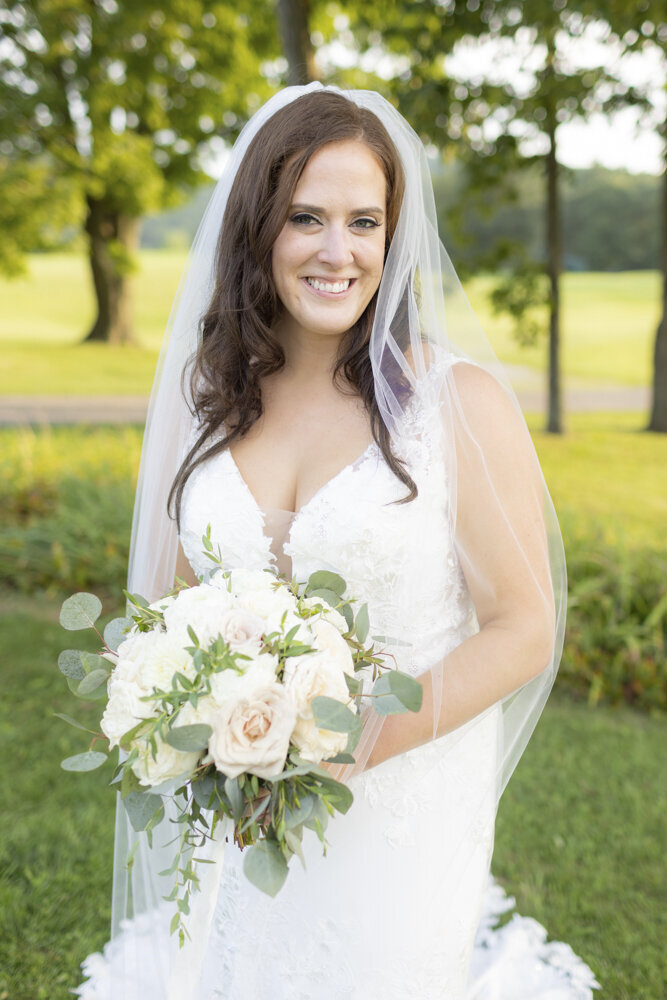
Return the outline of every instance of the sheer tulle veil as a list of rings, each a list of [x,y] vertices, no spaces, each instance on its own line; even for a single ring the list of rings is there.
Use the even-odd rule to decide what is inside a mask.
[[[565,562],[557,521],[514,393],[468,303],[449,258],[440,241],[428,163],[421,141],[394,107],[374,91],[341,91],[315,84],[281,90],[254,115],[240,134],[198,229],[171,312],[157,368],[146,425],[133,520],[128,589],[154,601],[173,585],[178,540],[175,522],[167,514],[167,495],[185,454],[192,425],[192,402],[183,394],[182,374],[198,345],[200,319],[209,304],[214,285],[215,252],[228,195],[249,143],[273,114],[305,94],[329,89],[377,115],[397,149],[405,176],[405,190],[397,227],[386,258],[369,346],[379,409],[392,439],[399,439],[405,415],[406,397],[395,391],[397,371],[410,383],[411,395],[429,400],[428,412],[438,421],[447,460],[443,495],[452,533],[457,538],[457,476],[463,467],[474,472],[483,508],[495,527],[499,545],[514,553],[554,627],[549,659],[536,664],[531,677],[500,702],[496,769],[492,791],[496,804],[535,726],[552,685],[562,649],[566,592]],[[112,996],[134,997],[127,970],[134,964],[153,968],[156,981],[164,984],[164,997],[196,997],[195,970],[201,959],[217,887],[214,865],[200,865],[201,886],[192,920],[198,932],[183,950],[169,933],[164,901],[174,877],[163,874],[173,861],[175,834],[168,809],[149,846],[145,834],[134,833],[119,798],[116,832],[112,940]],[[486,371],[507,400],[511,435],[529,459],[525,472],[526,503],[539,511],[540,537],[526,544],[523,528],[506,507],[502,455],[491,461],[468,401],[461,392],[456,370],[467,363]],[[485,589],[485,561],[459,543],[459,553],[466,578]],[[434,735],[438,730],[441,698],[446,694],[447,657],[434,673]],[[369,756],[382,724],[368,725],[358,749],[358,769]],[[142,952],[131,956],[121,947],[122,929],[130,918],[139,930],[132,947]],[[483,717],[484,713],[440,739],[443,753]],[[207,847],[213,860],[222,847],[214,842]]]

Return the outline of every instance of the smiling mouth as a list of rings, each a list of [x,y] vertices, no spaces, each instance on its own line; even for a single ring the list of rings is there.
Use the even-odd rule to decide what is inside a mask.
[[[305,277],[305,282],[315,290],[332,294],[340,294],[348,290],[354,279],[342,279],[334,282],[330,282],[320,279],[312,277]]]

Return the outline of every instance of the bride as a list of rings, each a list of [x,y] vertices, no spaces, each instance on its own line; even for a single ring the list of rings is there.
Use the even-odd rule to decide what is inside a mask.
[[[339,572],[352,595],[368,604],[372,633],[386,657],[417,678],[424,691],[421,711],[382,718],[369,712],[354,764],[326,766],[355,793],[352,809],[328,824],[326,857],[314,835],[275,899],[258,892],[243,876],[241,849],[215,843],[200,874],[190,940],[182,950],[168,934],[167,869],[173,837],[168,815],[151,839],[133,833],[120,803],[117,820],[112,939],[103,956],[89,956],[81,996],[155,1000],[457,1000],[479,998],[592,997],[593,974],[565,945],[549,946],[539,925],[518,917],[498,931],[493,920],[506,908],[501,892],[488,879],[497,801],[532,731],[552,685],[562,644],[566,576],[560,535],[530,439],[515,399],[469,307],[437,234],[432,190],[422,144],[399,114],[377,94],[312,86],[282,90],[253,117],[239,138],[199,230],[165,339],[147,422],[133,528],[129,588],[154,600],[170,588],[175,574],[194,584],[208,568],[200,540],[208,527],[227,567],[274,568],[303,582],[318,568]]]

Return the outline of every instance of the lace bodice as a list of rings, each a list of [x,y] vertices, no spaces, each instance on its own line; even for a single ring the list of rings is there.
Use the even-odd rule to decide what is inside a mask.
[[[394,503],[405,496],[406,487],[392,472],[375,442],[323,486],[297,513],[289,516],[283,548],[296,578],[303,582],[317,569],[334,570],[346,579],[350,596],[368,603],[372,634],[382,636],[404,670],[417,674],[430,666],[477,628],[474,612],[456,553],[450,521],[446,477],[446,461],[437,416],[424,410],[437,406],[437,394],[427,380],[427,387],[410,401],[396,450],[418,486],[418,498],[405,504]],[[210,523],[212,537],[227,567],[265,568],[276,563],[269,515],[259,508],[228,449],[198,467],[187,481],[182,500],[181,542],[194,571],[200,575],[211,565],[202,554],[201,538]]]

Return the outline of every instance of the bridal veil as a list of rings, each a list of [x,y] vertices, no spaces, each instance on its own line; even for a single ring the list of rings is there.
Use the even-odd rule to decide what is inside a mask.
[[[399,438],[407,404],[405,394],[396,391],[397,380],[408,383],[412,394],[433,393],[432,364],[440,365],[433,419],[440,421],[446,468],[442,489],[463,572],[472,589],[493,601],[498,577],[488,578],[488,555],[466,546],[459,528],[465,512],[457,511],[458,475],[472,475],[477,485],[476,507],[492,526],[499,553],[506,553],[513,572],[522,575],[522,586],[533,590],[530,608],[542,608],[553,634],[544,655],[502,699],[493,793],[496,804],[535,726],[552,685],[562,649],[566,593],[564,554],[556,518],[514,393],[470,307],[449,258],[440,241],[428,163],[422,142],[394,107],[374,91],[341,91],[315,84],[281,90],[256,113],[241,132],[214,191],[194,241],[172,309],[160,355],[146,423],[133,523],[128,589],[154,601],[173,585],[178,542],[176,524],[167,514],[167,498],[175,476],[185,456],[192,427],[192,400],[187,398],[182,375],[197,348],[200,318],[207,308],[214,288],[216,247],[230,189],[247,148],[266,121],[290,103],[309,93],[331,91],[378,116],[396,147],[404,171],[405,189],[399,219],[385,262],[369,346],[378,405],[391,439]],[[159,918],[173,876],[162,874],[172,863],[176,836],[167,814],[148,845],[145,833],[135,834],[119,798],[117,819],[112,938],[118,939],[127,920],[133,919],[142,951],[133,958],[118,953],[111,966],[117,985],[114,996],[134,997],[127,976],[133,962],[154,967],[165,982],[165,997],[186,996],[179,984],[184,962],[176,939],[164,936]],[[508,416],[504,444],[508,454],[488,454],[483,417],[472,409],[459,373],[466,362],[486,374],[490,392],[502,394]],[[198,905],[199,936],[205,936],[215,890],[214,866],[199,865],[202,891]],[[439,731],[440,707],[447,694],[447,658],[433,669],[434,736]],[[520,478],[524,498],[521,516],[507,505],[509,471]],[[368,726],[358,750],[360,766],[367,759],[383,722]],[[185,945],[193,969],[200,960],[201,942]],[[524,458],[517,472],[510,459],[514,444]],[[459,727],[461,732],[476,725],[484,713]],[[527,534],[525,517],[539,527]],[[448,738],[454,744],[461,734],[456,729]]]

